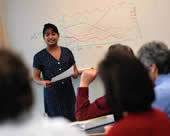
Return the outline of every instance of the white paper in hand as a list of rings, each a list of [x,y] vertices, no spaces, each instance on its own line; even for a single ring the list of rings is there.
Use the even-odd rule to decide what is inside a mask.
[[[54,82],[58,81],[71,76],[73,74],[74,70],[74,66],[71,66],[69,69],[62,73],[52,78],[51,81]]]

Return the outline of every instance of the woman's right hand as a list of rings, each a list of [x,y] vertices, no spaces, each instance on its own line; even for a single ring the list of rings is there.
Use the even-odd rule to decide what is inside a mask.
[[[90,83],[94,80],[95,80],[96,76],[97,76],[98,72],[96,69],[92,68],[84,71],[83,72],[81,76],[80,83],[80,87],[88,87]]]
[[[43,80],[42,82],[41,80],[42,85],[46,88],[48,88],[52,87],[52,83],[53,84],[51,81],[47,80]]]

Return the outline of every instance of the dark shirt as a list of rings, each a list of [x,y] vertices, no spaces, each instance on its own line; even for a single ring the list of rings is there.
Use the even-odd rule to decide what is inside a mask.
[[[74,114],[75,94],[71,79],[71,77],[70,77],[63,79],[54,83],[52,87],[48,88],[44,88],[44,97],[45,111],[48,115],[50,117],[63,116],[73,121],[75,120],[74,115]],[[62,47],[61,48],[61,55],[59,60],[58,60],[51,55],[46,49],[43,49],[34,56],[33,67],[39,69],[42,73],[44,81],[45,80],[51,80],[51,78],[64,72],[70,68],[71,66],[75,64],[75,62],[74,57],[72,53],[68,48]]]

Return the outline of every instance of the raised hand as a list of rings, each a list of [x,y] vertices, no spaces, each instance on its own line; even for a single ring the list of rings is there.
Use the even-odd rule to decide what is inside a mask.
[[[95,80],[96,77],[98,72],[97,71],[96,69],[92,68],[90,69],[88,69],[83,72],[81,76],[80,85],[80,87],[88,87],[90,83],[94,80]]]

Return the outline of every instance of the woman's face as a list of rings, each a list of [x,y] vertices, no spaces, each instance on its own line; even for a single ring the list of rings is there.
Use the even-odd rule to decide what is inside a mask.
[[[43,39],[44,37],[44,40],[48,46],[52,46],[57,45],[59,37],[59,35],[55,32],[51,30],[53,29],[47,29],[45,33]]]

